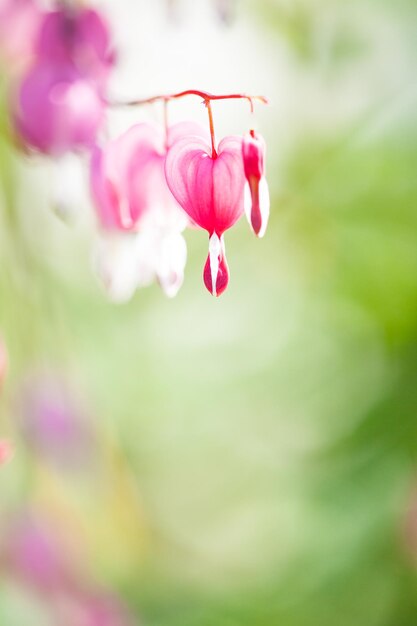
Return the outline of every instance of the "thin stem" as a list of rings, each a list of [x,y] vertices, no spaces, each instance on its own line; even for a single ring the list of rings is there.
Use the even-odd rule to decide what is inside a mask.
[[[158,101],[167,101],[181,98],[190,95],[201,97],[205,103],[216,100],[239,99],[243,99],[248,101],[252,112],[254,107],[254,100],[258,101],[264,104],[268,104],[268,101],[266,97],[257,95],[253,96],[248,94],[238,93],[217,95],[198,90],[186,90],[178,93],[163,95],[157,95],[149,98],[132,100],[132,101],[110,103],[114,106],[139,106],[154,103]]]
[[[215,137],[214,126],[212,110],[211,103],[209,99],[208,98],[205,102],[208,113],[210,130],[211,141],[212,151],[212,159],[216,159],[217,157],[217,152],[215,146]]]

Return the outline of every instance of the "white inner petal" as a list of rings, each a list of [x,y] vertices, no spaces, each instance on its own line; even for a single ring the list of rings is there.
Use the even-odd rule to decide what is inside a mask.
[[[210,269],[211,273],[212,287],[213,295],[217,296],[216,289],[217,278],[218,274],[220,261],[220,256],[222,248],[221,242],[217,234],[214,232],[209,241],[209,249]]]
[[[180,233],[174,232],[163,237],[160,242],[160,251],[157,269],[157,273],[160,284],[165,294],[169,297],[174,297],[177,293],[183,282],[184,276],[184,272],[187,256],[187,249],[184,237]]]

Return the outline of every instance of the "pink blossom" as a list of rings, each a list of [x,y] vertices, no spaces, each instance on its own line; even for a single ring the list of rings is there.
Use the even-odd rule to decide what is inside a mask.
[[[244,174],[242,164],[242,139],[234,136],[226,137],[220,142],[217,153],[213,155],[209,144],[203,137],[187,136],[176,141],[168,152],[165,169],[168,186],[176,199],[192,220],[200,227],[208,231],[210,240],[209,245],[209,253],[205,266],[203,276],[206,287],[214,296],[220,296],[227,286],[229,275],[225,252],[223,233],[235,224],[244,211],[243,202]]]
[[[91,460],[95,450],[95,443],[88,412],[84,408],[77,394],[62,374],[46,370],[37,372],[27,377],[19,389],[14,408],[17,424],[28,448],[45,461],[49,462],[62,469],[84,469]]]
[[[21,511],[14,515],[3,528],[0,554],[1,564],[6,572],[27,588],[37,594],[40,599],[46,601],[51,617],[51,623],[67,626],[133,626],[133,618],[124,602],[109,590],[99,587],[87,574],[88,569],[85,554],[85,549],[74,527],[61,517],[45,515],[38,510],[29,509]]]
[[[92,10],[63,5],[59,10],[45,13],[40,25],[32,63],[20,80],[13,102],[13,117],[20,140],[27,146],[43,153],[55,156],[82,149],[91,149],[95,142],[97,133],[105,118],[105,103],[104,92],[108,76],[114,62],[114,54],[111,48],[109,29],[100,14]]]
[[[132,127],[118,138],[108,142],[104,148],[96,148],[93,153],[91,165],[91,188],[100,224],[105,230],[122,231],[137,231],[140,218],[156,203],[164,205],[169,209],[174,203],[164,180],[163,170],[164,154],[162,128],[144,123]]]
[[[104,148],[96,148],[93,153],[91,168],[91,190],[99,222],[103,233],[95,260],[95,268],[112,299],[121,301],[129,299],[137,287],[145,286],[156,278],[167,295],[174,296],[182,284],[186,259],[186,244],[181,234],[189,220],[171,194],[166,183],[164,168],[166,153],[166,142],[174,141],[188,125],[180,124],[170,128],[166,139],[162,127],[143,123],[134,126],[115,140],[108,142]]]
[[[17,64],[21,64],[27,61],[33,53],[37,34],[41,19],[42,13],[34,0],[0,0],[0,57],[3,57],[8,63]]]
[[[110,30],[106,21],[102,15],[93,9],[77,7],[73,5],[49,12],[45,16],[41,24],[36,49],[36,54],[39,61],[52,62],[56,64],[62,64],[71,65],[82,75],[89,78],[99,85],[104,84],[115,61],[115,53],[112,46]]]
[[[245,185],[245,211],[249,222],[255,234],[260,238],[264,235],[267,225],[270,207],[269,191],[265,176],[265,142],[262,136],[252,130],[244,136],[242,144],[242,152],[245,175],[247,181]]]
[[[4,557],[7,561],[8,569],[21,580],[42,592],[53,593],[69,584],[71,577],[69,573],[69,558],[61,541],[61,537],[57,537],[53,526],[46,524],[44,520],[30,513],[24,513],[16,517],[8,530],[6,543],[3,547]]]
[[[105,106],[94,85],[69,65],[41,63],[29,69],[19,87],[15,101],[14,114],[15,126],[22,141],[30,147],[43,153],[57,156],[69,151],[92,147],[97,133],[104,119],[105,113]]]

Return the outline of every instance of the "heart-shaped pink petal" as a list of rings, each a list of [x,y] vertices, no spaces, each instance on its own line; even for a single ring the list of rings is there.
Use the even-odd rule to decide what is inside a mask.
[[[208,231],[210,235],[215,232],[220,236],[240,218],[244,210],[243,199],[243,190],[245,180],[242,161],[242,138],[232,136],[224,138],[219,146],[217,157],[212,159],[210,146],[202,137],[194,136],[188,136],[176,141],[168,151],[165,166],[165,172],[169,188],[178,202],[196,224]]]
[[[142,123],[132,127],[118,138],[108,143],[104,149],[98,148],[94,149],[91,165],[91,188],[101,225],[108,230],[136,230],[139,221],[153,206],[158,205],[180,211],[167,187],[164,174],[164,133],[158,126]]]

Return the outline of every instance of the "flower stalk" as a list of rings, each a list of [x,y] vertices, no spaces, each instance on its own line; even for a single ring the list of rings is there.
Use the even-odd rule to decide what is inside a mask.
[[[129,107],[140,106],[148,104],[152,104],[159,101],[167,101],[179,99],[189,95],[193,95],[202,98],[205,103],[217,100],[241,99],[248,100],[252,113],[254,108],[254,100],[263,104],[268,104],[268,101],[266,97],[261,95],[252,95],[241,93],[224,94],[216,95],[203,91],[190,89],[178,93],[163,95],[158,95],[147,98],[131,100],[130,101],[110,102],[111,106],[125,106]]]

